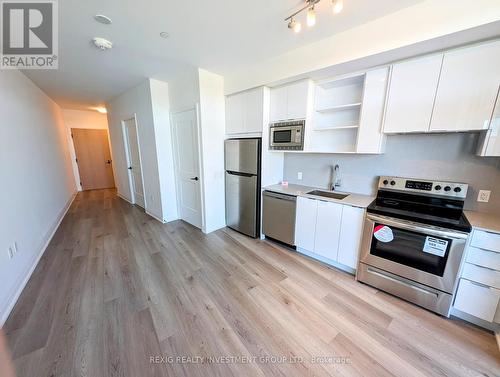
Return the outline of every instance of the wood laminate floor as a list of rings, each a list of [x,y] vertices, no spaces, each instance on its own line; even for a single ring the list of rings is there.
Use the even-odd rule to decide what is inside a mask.
[[[227,229],[207,235],[181,221],[163,225],[135,207],[118,198],[112,189],[79,193],[23,292],[5,327],[19,377],[72,376],[106,377],[113,376],[339,376],[500,376],[500,355],[493,335],[462,321],[446,319],[355,281],[352,276],[265,241],[254,240]]]

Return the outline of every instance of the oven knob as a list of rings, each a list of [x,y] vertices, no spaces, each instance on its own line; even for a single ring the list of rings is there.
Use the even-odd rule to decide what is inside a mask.
[[[396,183],[394,180],[390,182],[391,186],[397,185],[396,184]]]
[[[436,191],[439,191],[443,188],[439,185],[436,185],[435,188]]]
[[[388,180],[384,180],[383,183],[385,185],[389,184],[389,181]]]
[[[449,186],[447,186],[443,189],[447,192],[451,191],[451,187]]]
[[[463,190],[459,187],[455,187],[454,190],[454,192],[459,193]]]

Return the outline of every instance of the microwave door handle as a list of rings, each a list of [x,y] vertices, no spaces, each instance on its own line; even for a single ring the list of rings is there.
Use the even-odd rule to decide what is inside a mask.
[[[421,233],[425,233],[429,235],[440,237],[444,237],[458,239],[467,239],[468,234],[459,232],[447,231],[425,226],[421,224],[417,224],[403,220],[394,220],[388,217],[375,215],[370,213],[371,214],[367,214],[367,218],[378,223],[382,225],[386,225],[398,228]]]

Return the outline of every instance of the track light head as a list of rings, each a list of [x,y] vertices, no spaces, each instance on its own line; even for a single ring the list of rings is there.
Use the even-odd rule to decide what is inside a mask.
[[[341,12],[343,8],[343,0],[332,0],[332,9],[334,14],[337,14]]]
[[[310,27],[314,26],[316,23],[316,14],[314,9],[314,5],[310,7],[307,12],[307,26]]]
[[[288,28],[293,30],[295,33],[299,33],[301,31],[301,27],[302,27],[300,22],[298,22],[293,18],[291,18],[288,24]]]

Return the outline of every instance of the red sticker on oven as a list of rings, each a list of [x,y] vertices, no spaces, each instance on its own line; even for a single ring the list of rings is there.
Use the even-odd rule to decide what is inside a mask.
[[[390,227],[383,225],[379,225],[374,228],[374,229],[373,233],[375,238],[380,241],[386,243],[393,241],[394,237],[393,231]]]

